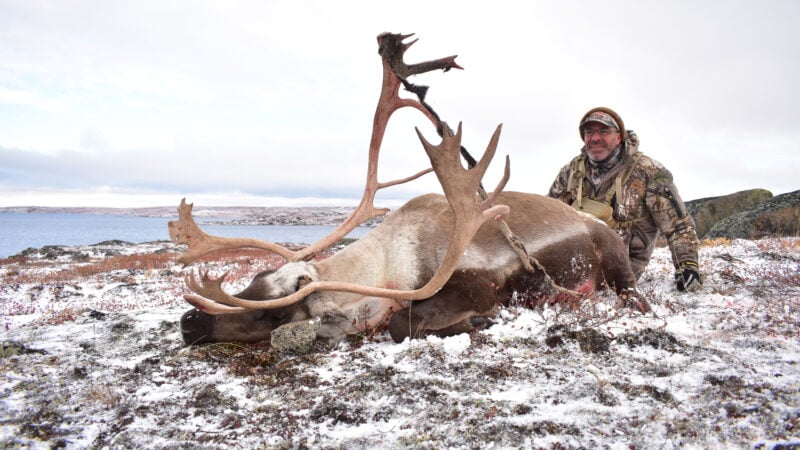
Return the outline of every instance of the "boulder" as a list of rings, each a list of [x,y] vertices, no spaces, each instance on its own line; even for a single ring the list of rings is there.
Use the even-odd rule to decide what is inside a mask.
[[[702,239],[706,237],[706,233],[714,227],[720,221],[736,214],[749,210],[755,206],[771,199],[773,195],[770,191],[763,189],[751,189],[723,196],[705,198],[686,202],[686,208],[690,215],[694,218],[696,225],[696,229],[698,238]]]
[[[730,239],[740,238],[745,239],[757,239],[765,237],[790,236],[800,236],[800,190],[779,195],[756,205],[745,211],[730,216],[719,221],[705,234],[704,238],[713,238],[724,237]]]
[[[309,353],[313,348],[320,325],[320,320],[318,318],[311,320],[306,320],[287,323],[273,330],[271,334],[271,344],[273,348],[282,353],[293,353],[302,354]]]

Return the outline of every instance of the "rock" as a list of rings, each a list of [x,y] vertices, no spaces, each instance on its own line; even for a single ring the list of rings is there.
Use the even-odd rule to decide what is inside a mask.
[[[36,353],[41,354],[46,354],[43,350],[36,349],[32,349],[21,343],[12,341],[2,341],[0,344],[0,359],[19,355]]]
[[[758,204],[747,210],[733,215],[721,220],[706,233],[705,238],[711,238],[724,237],[730,239],[758,239],[766,237],[791,236],[800,236],[800,190],[776,196],[769,200]]]
[[[297,353],[302,354],[310,352],[316,339],[317,332],[320,327],[320,321],[317,317],[317,319],[292,322],[281,326],[272,331],[271,338],[271,346],[282,353]]]
[[[751,189],[723,196],[705,198],[686,202],[687,211],[694,218],[696,225],[697,236],[702,239],[713,226],[723,219],[748,210],[757,205],[769,200],[774,196],[771,192],[763,189]]]

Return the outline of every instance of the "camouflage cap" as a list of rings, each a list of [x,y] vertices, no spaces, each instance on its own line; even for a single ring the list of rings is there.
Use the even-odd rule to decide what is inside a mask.
[[[609,114],[605,112],[599,111],[595,111],[588,115],[581,125],[581,129],[586,125],[591,122],[596,122],[615,129],[619,130],[619,126],[613,117]]]
[[[581,139],[584,140],[584,126],[589,122],[598,122],[610,127],[615,127],[620,133],[623,140],[627,139],[628,137],[625,126],[621,117],[613,110],[603,106],[593,108],[584,115],[579,122],[579,131]]]

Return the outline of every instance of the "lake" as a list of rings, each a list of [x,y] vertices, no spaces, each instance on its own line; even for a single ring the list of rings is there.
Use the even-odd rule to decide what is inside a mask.
[[[39,248],[46,245],[89,245],[109,240],[119,240],[136,243],[164,240],[169,240],[167,222],[178,218],[157,218],[120,215],[72,213],[0,213],[0,258],[5,258],[17,254],[30,247]],[[209,234],[230,237],[247,237],[276,242],[288,242],[302,244],[314,242],[334,229],[334,226],[316,225],[300,226],[254,225],[225,225],[200,223],[201,228]],[[370,231],[372,227],[359,227],[351,232],[348,237],[358,238]],[[200,222],[213,221],[216,219],[196,218]]]

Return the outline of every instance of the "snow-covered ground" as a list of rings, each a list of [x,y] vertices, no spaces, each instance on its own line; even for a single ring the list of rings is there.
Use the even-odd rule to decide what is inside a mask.
[[[503,309],[498,325],[477,334],[394,343],[383,333],[353,337],[339,343],[321,343],[309,354],[282,354],[266,345],[219,344],[185,348],[178,327],[180,315],[189,307],[182,301],[184,269],[170,260],[175,247],[165,242],[133,246],[117,243],[43,251],[48,257],[0,261],[0,305],[2,334],[0,354],[0,447],[54,448],[588,448],[637,449],[800,448],[800,237],[754,241],[715,242],[700,249],[707,282],[700,293],[686,294],[675,291],[668,249],[659,247],[639,286],[656,313],[647,317],[614,309],[614,296],[605,296],[576,308]],[[250,275],[277,261],[248,254],[240,257],[229,279],[240,288]],[[219,273],[233,265],[219,260],[201,264]]]

